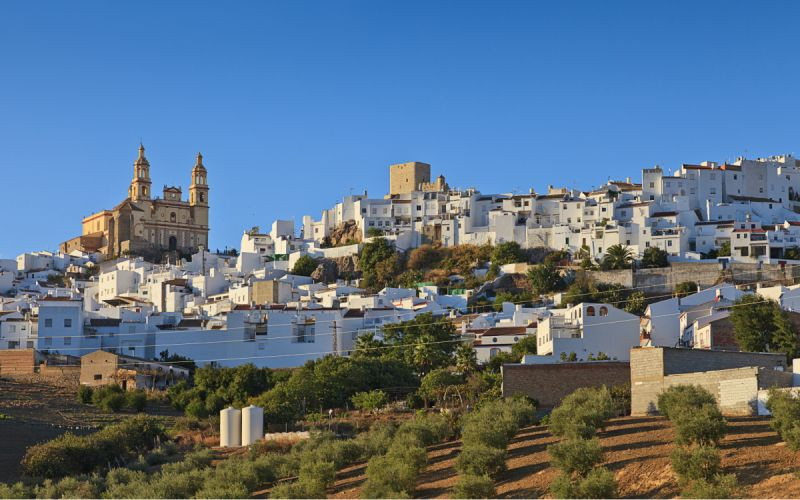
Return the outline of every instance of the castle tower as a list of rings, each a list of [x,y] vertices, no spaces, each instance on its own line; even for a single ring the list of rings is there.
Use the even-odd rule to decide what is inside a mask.
[[[151,182],[149,169],[150,165],[144,154],[144,146],[140,144],[138,156],[134,163],[134,176],[130,184],[128,196],[133,201],[137,201],[150,200],[151,192]]]
[[[202,153],[197,153],[196,163],[192,169],[192,179],[189,190],[189,201],[192,209],[194,224],[207,227],[208,223],[209,204],[208,195],[209,188],[207,182],[207,171],[202,161]]]

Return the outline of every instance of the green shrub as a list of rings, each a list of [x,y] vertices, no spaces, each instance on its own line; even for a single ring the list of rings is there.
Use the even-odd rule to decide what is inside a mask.
[[[462,429],[462,442],[465,447],[475,445],[481,445],[503,449],[507,447],[509,440],[508,433],[502,428],[492,426],[491,422],[477,421],[469,420]]]
[[[362,458],[367,460],[373,456],[386,454],[398,427],[390,423],[379,422],[373,425],[368,432],[359,434],[355,439],[362,451]]]
[[[125,395],[120,393],[112,393],[108,394],[100,400],[99,405],[102,409],[112,412],[117,412],[125,405],[126,399]]]
[[[610,390],[604,386],[600,388],[580,388],[564,398],[559,406],[551,412],[549,430],[554,435],[560,437],[582,438],[586,439],[594,436],[596,430],[604,426],[606,420],[615,414]]]
[[[738,490],[738,483],[735,475],[729,474],[727,475],[718,475],[710,480],[702,479],[692,482],[691,485],[682,492],[682,496],[686,498],[719,499],[730,498],[734,498]]]
[[[700,446],[692,450],[688,450],[681,447],[674,449],[670,456],[672,467],[679,479],[679,484],[684,485],[691,481],[701,479],[711,480],[721,472],[721,463],[720,452],[718,448],[709,446]]]
[[[85,436],[77,436],[67,433],[53,440],[29,447],[22,461],[22,470],[26,475],[52,479],[91,472],[121,458],[125,459],[154,447],[156,441],[165,439],[166,435],[162,426],[153,419],[143,415],[129,418],[117,424],[111,425],[93,434]]]
[[[610,387],[610,392],[614,414],[620,416],[631,415],[631,388],[630,384],[621,384]]]
[[[491,499],[497,496],[493,480],[487,475],[462,474],[459,478],[455,485],[453,493],[453,498],[468,499]]]
[[[495,448],[481,444],[474,444],[463,448],[457,459],[455,467],[458,472],[463,475],[492,475],[504,471],[506,467],[506,448]]]
[[[144,391],[140,390],[133,391],[128,391],[125,395],[125,406],[140,412],[144,410],[147,404],[147,397]]]
[[[669,387],[658,396],[657,403],[658,411],[664,416],[671,420],[673,417],[673,411],[677,409],[698,409],[707,404],[716,405],[716,401],[711,393],[699,386],[693,385],[678,385]]]
[[[574,477],[568,474],[564,473],[559,474],[550,485],[550,492],[556,498],[566,499],[577,498],[615,498],[617,486],[613,474],[606,468],[600,467],[590,471],[586,477]]]
[[[412,419],[405,421],[397,430],[397,435],[408,434],[413,434],[423,445],[428,446],[446,439],[452,436],[454,432],[452,426],[444,416],[419,413]]]
[[[191,498],[202,488],[206,476],[206,472],[202,470],[189,470],[178,472],[162,468],[161,472],[153,477],[150,483],[148,496],[152,498]]]
[[[126,468],[114,468],[109,471],[105,478],[105,490],[103,493],[103,498],[149,498],[153,496],[149,489],[148,477],[143,471],[136,471]]]
[[[727,425],[721,413],[715,404],[705,404],[699,408],[674,408],[670,410],[671,419],[675,428],[676,443],[684,445],[693,444],[706,445],[717,444],[725,436]]]
[[[409,498],[411,493],[414,489],[419,470],[414,464],[399,461],[387,456],[378,456],[373,458],[368,462],[366,474],[367,478],[361,493],[362,498]]]
[[[0,498],[9,499],[23,499],[32,498],[34,495],[32,490],[22,482],[17,482],[12,484],[0,483]]]
[[[772,416],[770,422],[770,426],[779,434],[782,439],[792,451],[796,451],[800,450],[800,399],[787,392],[772,388],[769,393],[769,398],[766,405]]]
[[[92,387],[84,385],[80,385],[78,389],[78,399],[80,403],[86,404],[90,404],[92,401]]]
[[[359,392],[353,395],[351,399],[356,409],[363,411],[374,411],[384,406],[387,401],[386,393],[381,390],[377,389],[369,392]]]
[[[40,486],[36,488],[36,498],[97,498],[102,488],[99,477],[95,476],[87,479],[82,479],[86,476],[80,476],[78,477],[66,477],[57,482],[47,479]]]
[[[578,487],[579,498],[597,499],[608,498],[616,498],[617,486],[613,473],[604,467],[594,469],[588,473],[588,475],[579,482]]]
[[[551,464],[555,467],[569,474],[576,474],[582,477],[587,475],[595,466],[603,460],[603,453],[599,440],[595,438],[589,440],[572,438],[550,445],[547,449],[551,459]]]

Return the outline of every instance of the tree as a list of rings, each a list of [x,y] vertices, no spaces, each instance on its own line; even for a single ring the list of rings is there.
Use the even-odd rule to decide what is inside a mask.
[[[574,255],[573,261],[578,261],[580,265],[583,269],[589,269],[594,267],[591,257],[589,248],[587,245],[583,245]]]
[[[379,229],[374,227],[371,227],[367,229],[366,235],[368,238],[375,237],[379,237],[384,235],[383,231]]]
[[[305,254],[298,258],[294,265],[292,269],[292,274],[304,276],[310,276],[318,266],[318,261],[309,255]]]
[[[684,297],[697,292],[699,287],[698,287],[697,283],[690,281],[687,281],[676,284],[675,291],[677,297]]]
[[[168,350],[164,350],[159,353],[159,360],[164,362],[177,364],[179,367],[188,369],[191,375],[193,375],[196,368],[196,363],[190,358],[179,355],[174,353],[170,355]]]
[[[435,268],[441,261],[443,256],[440,248],[428,244],[424,244],[410,251],[407,263],[407,268],[411,270],[416,270],[421,271]]]
[[[385,287],[387,278],[393,275],[396,269],[398,263],[394,247],[389,241],[384,238],[378,237],[363,245],[359,259],[359,266],[362,270],[365,286],[373,290]],[[388,264],[387,265],[387,261],[392,261]]]
[[[775,308],[780,308],[775,302],[766,300],[755,294],[745,295],[737,300],[731,310],[730,319],[733,325],[735,339],[742,351],[759,352],[766,352],[770,346],[775,328]]]
[[[731,246],[730,241],[725,241],[719,248],[717,252],[717,256],[720,257],[729,257],[731,254]]]
[[[384,353],[385,344],[381,339],[376,339],[374,333],[367,333],[359,336],[356,340],[352,356],[355,358],[380,358]]]
[[[551,263],[546,263],[533,266],[528,270],[528,278],[531,284],[533,293],[537,295],[547,294],[559,290],[563,287],[563,279],[558,269]]]
[[[627,299],[624,309],[625,311],[639,316],[643,315],[647,307],[647,303],[646,298],[644,293],[640,291],[637,291],[630,294]]]
[[[796,246],[795,246],[785,249],[784,254],[784,258],[792,260],[800,260],[800,247]]]
[[[602,262],[603,269],[613,270],[616,269],[624,269],[630,267],[633,261],[633,252],[630,247],[616,244],[608,248]]]
[[[419,395],[425,400],[426,408],[430,401],[436,401],[437,405],[441,406],[446,393],[451,386],[461,385],[465,382],[463,376],[452,372],[446,368],[440,368],[431,371],[422,378],[419,390]]]
[[[471,343],[464,342],[459,344],[455,353],[455,367],[461,372],[466,374],[474,372],[477,368],[477,358],[475,350],[471,344]]]
[[[785,353],[788,361],[800,355],[800,347],[798,344],[798,335],[793,324],[789,318],[789,314],[779,307],[774,307],[773,314],[773,320],[774,328],[772,336],[771,345],[771,350]]]
[[[510,292],[500,292],[495,294],[494,305],[493,307],[495,311],[499,312],[503,310],[503,302],[509,302],[513,303],[515,300],[515,296]]]
[[[516,355],[521,359],[525,355],[537,355],[537,335],[527,335],[512,346],[512,354]]]
[[[667,252],[657,247],[649,247],[644,250],[641,262],[641,267],[646,268],[651,268],[668,267],[669,265]]]
[[[358,392],[350,398],[357,410],[373,412],[384,406],[387,401],[387,395],[382,391],[378,389],[370,391]]]
[[[401,360],[413,367],[418,374],[423,375],[434,369],[447,366],[453,361],[453,355],[456,349],[458,341],[454,326],[444,317],[435,318],[431,313],[421,314],[412,320],[384,326],[383,333],[384,341],[388,347],[387,356]]]
[[[500,266],[511,263],[523,262],[527,260],[525,254],[518,243],[512,241],[501,243],[494,248],[491,259],[492,263]]]

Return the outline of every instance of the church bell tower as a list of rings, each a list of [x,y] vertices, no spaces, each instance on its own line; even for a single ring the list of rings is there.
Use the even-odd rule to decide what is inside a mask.
[[[139,201],[150,200],[151,192],[151,182],[149,169],[150,165],[144,154],[144,146],[140,144],[138,156],[134,163],[134,176],[130,184],[128,196],[133,201]]]
[[[209,202],[208,195],[209,189],[207,181],[207,171],[203,163],[203,158],[201,153],[197,153],[196,162],[191,172],[192,179],[189,190],[189,200],[193,215],[194,224],[208,228],[209,218]]]

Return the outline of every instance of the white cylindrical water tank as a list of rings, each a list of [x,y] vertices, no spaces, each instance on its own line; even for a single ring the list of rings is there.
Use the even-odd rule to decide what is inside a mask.
[[[242,438],[241,443],[244,447],[255,443],[263,438],[263,408],[252,405],[242,409]]]
[[[220,411],[220,447],[236,447],[241,446],[241,411],[232,407],[228,407]]]

